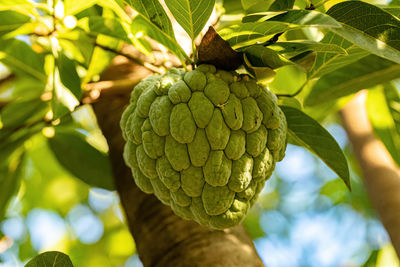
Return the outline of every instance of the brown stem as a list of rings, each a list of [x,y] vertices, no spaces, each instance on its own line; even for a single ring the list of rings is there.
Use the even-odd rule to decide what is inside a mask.
[[[400,171],[381,141],[374,136],[373,130],[369,122],[365,106],[366,91],[362,91],[353,98],[346,107],[342,109],[340,113],[346,130],[363,173],[364,181],[370,200],[375,207],[390,237],[398,256],[400,256]]]
[[[130,171],[125,165],[122,157],[124,141],[122,138],[119,126],[119,119],[122,112],[129,100],[129,90],[119,90],[121,94],[114,94],[102,95],[97,102],[93,104],[94,109],[101,127],[110,147],[110,154],[114,175],[116,187],[126,214],[126,219],[135,241],[139,256],[145,267],[151,266],[168,267],[190,266],[251,267],[260,267],[264,266],[256,252],[251,239],[242,226],[223,231],[218,231],[203,227],[192,221],[186,221],[175,215],[168,206],[164,205],[152,195],[145,194],[138,189],[134,183]]]

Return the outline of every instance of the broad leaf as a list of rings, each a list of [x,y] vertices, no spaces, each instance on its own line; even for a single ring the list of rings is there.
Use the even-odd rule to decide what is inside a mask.
[[[97,0],[88,0],[84,1],[80,0],[64,0],[64,11],[66,16],[70,15],[74,15],[92,6],[98,2]]]
[[[18,28],[23,25],[29,21],[31,19],[27,16],[11,10],[6,10],[8,11],[0,11],[0,36],[4,34],[12,31]]]
[[[249,13],[253,12],[257,12],[268,11],[270,6],[273,4],[274,0],[241,0],[241,2],[243,9],[247,11]]]
[[[49,266],[54,267],[73,267],[73,265],[68,255],[65,254],[57,251],[49,251],[38,255],[28,262],[25,266],[26,267],[45,267]]]
[[[80,99],[82,93],[81,88],[81,83],[80,78],[77,73],[76,68],[75,62],[70,59],[65,55],[62,53],[60,53],[58,58],[57,59],[57,65],[60,77],[60,79],[64,86],[69,89],[74,96],[78,99]]]
[[[306,27],[332,28],[341,27],[340,24],[330,17],[317,11],[301,10],[291,10],[282,14],[276,15],[266,21],[247,22],[240,25],[235,25],[221,30],[219,33],[224,39],[228,41],[233,48],[237,48],[267,41],[276,34],[290,30]]]
[[[78,21],[78,25],[83,29],[90,34],[94,34],[96,35],[101,34],[112,37],[122,40],[126,42],[130,42],[129,37],[128,39],[128,34],[125,29],[120,20],[113,18],[106,18],[99,16],[92,16],[90,17],[85,17]]]
[[[96,149],[85,140],[86,136],[78,132],[65,131],[61,131],[56,130],[54,137],[48,139],[49,144],[54,154],[62,166],[78,178],[90,185],[111,190],[114,188],[110,164],[108,155]]]
[[[336,20],[329,16],[320,12],[311,10],[291,10],[273,17],[268,20],[271,21],[277,21],[289,23],[296,25],[313,26],[311,27],[326,28],[330,29],[333,28],[341,28],[341,26]]]
[[[400,166],[400,131],[395,127],[399,127],[398,110],[394,110],[390,108],[390,106],[395,107],[400,105],[400,100],[396,89],[389,85],[386,85],[384,89],[381,85],[373,90],[369,90],[368,93],[366,105],[369,119],[371,123],[375,133],[384,144],[394,160]],[[391,113],[391,109],[396,113]]]
[[[21,126],[26,123],[27,124],[34,122],[38,120],[43,117],[44,117],[45,113],[48,109],[48,104],[39,99],[35,99],[31,100],[16,101],[11,103],[1,109],[0,116],[0,125],[1,125],[0,129],[6,129]]]
[[[299,41],[282,42],[278,42],[268,46],[268,48],[272,49],[282,54],[291,55],[296,55],[308,51],[323,52],[336,54],[343,55],[348,55],[345,49],[335,44],[324,43],[305,40],[297,40]]]
[[[89,82],[95,75],[99,75],[104,69],[106,69],[109,64],[116,54],[105,50],[99,47],[95,47],[91,57],[87,72],[84,78],[84,83]],[[99,35],[96,40],[96,42],[106,47],[118,50],[121,42],[119,40],[102,35]]]
[[[287,10],[293,8],[293,6],[295,2],[295,0],[275,0],[273,4],[270,6],[269,10],[278,11],[283,10]]]
[[[201,31],[205,25],[211,14],[214,8],[215,0],[166,0],[165,3],[177,21],[188,34],[193,41]]]
[[[29,15],[40,16],[35,8],[36,5],[35,1],[23,0],[0,0],[0,11],[7,10],[13,10],[26,15]]]
[[[295,108],[286,106],[280,106],[285,115],[288,125],[288,133],[299,143],[318,156],[323,161],[342,179],[349,189],[351,188],[350,181],[348,164],[343,152],[340,147],[330,133],[326,130],[316,121],[301,111]]]
[[[3,219],[8,205],[11,198],[17,191],[19,187],[21,178],[22,178],[25,167],[24,161],[24,157],[23,153],[20,153],[14,157],[9,161],[0,163],[0,221]]]
[[[105,8],[108,8],[115,12],[116,15],[124,22],[128,23],[132,20],[131,19],[125,11],[125,4],[123,0],[97,0],[97,4]]]
[[[172,26],[172,24],[165,11],[158,0],[126,0],[126,2],[138,12],[140,16],[144,18],[150,23],[168,35],[172,38],[174,38],[174,32]]]
[[[298,28],[301,26],[290,25],[286,23],[282,22],[268,21],[263,22],[252,22],[244,23],[239,25],[235,25],[225,28],[218,32],[221,36],[224,39],[235,49],[254,44],[268,41],[271,38],[277,33],[284,32],[290,29]]]
[[[171,21],[169,19],[165,11],[161,5],[158,0],[125,0],[128,4],[134,8],[139,14],[132,22],[131,26],[131,30],[133,34],[140,32],[145,32],[148,36],[162,44],[182,60],[185,58],[190,59],[176,41]]]
[[[53,119],[59,118],[73,111],[79,104],[79,100],[71,90],[63,84],[60,71],[56,65],[54,71],[50,76],[52,78],[50,81],[53,89],[52,93],[53,93],[51,101],[51,105],[53,114]]]
[[[14,71],[21,74],[26,74],[37,79],[41,81],[46,81],[46,77],[43,66],[44,64],[44,58],[42,55],[35,53],[29,45],[22,41],[16,39],[0,40],[0,62],[4,63],[8,67]]]
[[[374,86],[378,84],[392,80],[396,78],[400,77],[400,65],[388,60],[386,60],[374,55],[370,55],[355,62],[319,78],[312,88],[312,89],[305,101],[305,105],[314,105],[322,103],[328,99],[331,100],[348,95],[352,94],[360,90]]]
[[[132,22],[131,28],[132,34],[140,33],[141,32],[147,34],[151,38],[155,40],[167,48],[179,58],[182,60],[185,58],[188,59],[188,57],[181,47],[179,45],[174,37],[172,37],[161,30],[153,24],[147,19],[142,16],[136,16]]]
[[[400,63],[400,42],[397,41],[400,39],[400,20],[396,17],[373,5],[360,1],[347,1],[335,5],[328,10],[327,14],[334,18],[341,23],[342,27],[332,29],[332,31],[340,35],[351,42],[368,51],[381,57]]]
[[[268,67],[272,69],[274,69],[287,65],[295,64],[294,63],[280,55],[274,50],[271,49],[267,47],[265,47],[261,45],[254,45],[252,46],[247,48],[242,51],[246,54],[247,58],[253,66],[260,67]]]
[[[345,55],[334,53],[324,52],[326,53],[318,53],[312,70],[310,72],[310,79],[322,76],[335,70],[343,67],[357,61],[370,54],[366,51],[358,47],[337,34],[330,32],[328,32],[325,36],[320,42],[322,44],[332,44],[337,45],[345,49],[347,54]]]

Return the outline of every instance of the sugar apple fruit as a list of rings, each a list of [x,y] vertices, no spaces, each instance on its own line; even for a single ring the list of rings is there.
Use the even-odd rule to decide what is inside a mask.
[[[124,148],[124,160],[131,169],[133,177],[138,187],[146,193],[152,193],[163,203],[170,206],[175,213],[185,219],[192,219],[202,225],[217,229],[229,228],[239,224],[255,201],[265,182],[271,175],[277,161],[282,160],[286,148],[287,126],[284,114],[278,106],[276,96],[248,76],[217,69],[211,65],[203,64],[194,70],[187,72],[177,69],[171,69],[167,74],[152,76],[142,80],[132,92],[129,105],[124,112],[121,119],[121,127],[126,144]]]

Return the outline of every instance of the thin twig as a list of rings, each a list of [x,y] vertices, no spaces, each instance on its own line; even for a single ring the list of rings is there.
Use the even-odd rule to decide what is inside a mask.
[[[165,73],[159,68],[147,62],[141,60],[137,58],[131,56],[122,52],[103,45],[99,44],[96,42],[95,41],[94,45],[106,51],[112,52],[112,53],[123,56],[132,61],[148,69],[153,72],[160,74],[161,74]]]

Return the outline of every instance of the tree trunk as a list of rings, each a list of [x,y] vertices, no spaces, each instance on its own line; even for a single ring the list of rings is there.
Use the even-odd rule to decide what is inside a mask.
[[[398,256],[400,257],[400,171],[383,144],[374,135],[373,130],[369,122],[365,106],[366,95],[366,91],[362,91],[356,95],[340,113],[346,130],[363,173],[364,181],[370,200],[375,207],[390,237]]]
[[[104,93],[93,106],[100,126],[107,139],[110,149],[110,156],[117,190],[126,214],[126,219],[135,241],[139,256],[144,266],[177,267],[181,266],[234,267],[253,267],[264,266],[257,253],[251,239],[242,225],[225,231],[218,231],[203,227],[192,221],[184,220],[174,214],[170,208],[164,205],[152,195],[145,194],[138,189],[134,183],[130,169],[125,166],[122,155],[124,142],[122,138],[119,123],[122,112],[129,100],[130,89],[118,87],[117,93],[113,93],[111,88]],[[122,65],[114,65],[105,73],[114,80],[128,77],[138,81],[151,73],[136,65],[128,65],[132,63],[124,63],[126,73],[121,75]]]

